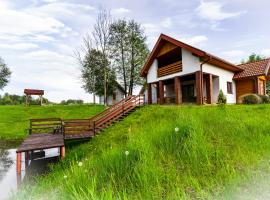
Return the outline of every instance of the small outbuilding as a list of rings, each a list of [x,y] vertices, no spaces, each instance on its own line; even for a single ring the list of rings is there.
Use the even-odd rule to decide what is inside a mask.
[[[25,103],[26,105],[30,105],[30,99],[31,95],[35,95],[39,96],[40,104],[41,106],[42,104],[44,92],[44,90],[30,89],[24,89],[24,93],[26,97],[25,99]]]

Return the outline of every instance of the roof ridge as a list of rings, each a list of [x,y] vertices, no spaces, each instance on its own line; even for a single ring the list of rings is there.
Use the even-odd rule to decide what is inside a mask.
[[[270,57],[266,58],[264,58],[264,59],[250,62],[246,63],[244,63],[236,65],[236,66],[240,66],[244,65],[251,64],[264,61],[266,60],[270,60]]]

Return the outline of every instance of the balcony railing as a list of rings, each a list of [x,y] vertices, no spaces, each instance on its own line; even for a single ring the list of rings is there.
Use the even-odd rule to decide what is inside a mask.
[[[183,71],[182,70],[182,61],[178,61],[176,62],[171,64],[160,68],[157,70],[157,74],[159,78],[160,77],[172,74],[179,72]]]

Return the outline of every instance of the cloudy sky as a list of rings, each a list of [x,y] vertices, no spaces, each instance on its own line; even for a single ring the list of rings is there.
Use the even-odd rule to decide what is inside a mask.
[[[269,22],[270,16],[269,12],[270,0],[184,0],[138,0],[134,1],[126,0],[10,0],[0,0],[0,55],[10,67],[13,73],[10,83],[0,94],[7,92],[17,94],[22,94],[24,88],[33,88],[44,89],[46,97],[55,102],[70,98],[82,99],[86,101],[91,101],[91,95],[85,93],[81,87],[80,78],[80,69],[76,62],[73,52],[80,47],[83,37],[87,32],[91,32],[98,11],[101,6],[110,10],[113,18],[134,19],[142,25],[148,38],[147,42],[151,50],[160,33],[164,33],[214,54],[235,63],[246,57],[253,52],[270,57],[270,29]]]

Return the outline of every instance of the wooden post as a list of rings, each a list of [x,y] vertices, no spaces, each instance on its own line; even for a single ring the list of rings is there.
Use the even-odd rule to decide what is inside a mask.
[[[25,171],[27,171],[29,164],[29,152],[27,151],[23,154],[25,154]]]
[[[21,167],[22,169],[21,162],[21,152],[17,152],[16,165],[16,170],[17,174],[16,172],[17,176],[17,187],[19,187],[21,183]]]
[[[160,104],[164,104],[164,84],[162,80],[160,80],[159,83],[159,92]]]
[[[206,85],[207,98],[207,102],[208,104],[212,104],[213,100],[213,81],[212,74],[209,74],[207,78]]]
[[[259,82],[258,77],[255,77],[254,82],[254,93],[257,94],[259,93]]]
[[[202,84],[201,85],[202,81],[201,71],[197,71],[196,74],[196,89],[197,97],[197,101],[196,101],[198,105],[202,105],[203,102],[202,97],[202,86],[201,88]]]
[[[42,106],[43,102],[43,97],[44,96],[40,95],[40,106]]]
[[[152,104],[152,85],[150,82],[148,85],[148,104]]]
[[[61,159],[64,159],[65,155],[65,146],[61,146],[60,149],[60,153]]]
[[[175,103],[178,105],[182,103],[182,93],[181,88],[180,77],[175,77],[174,80],[175,98],[176,96],[175,101]]]

